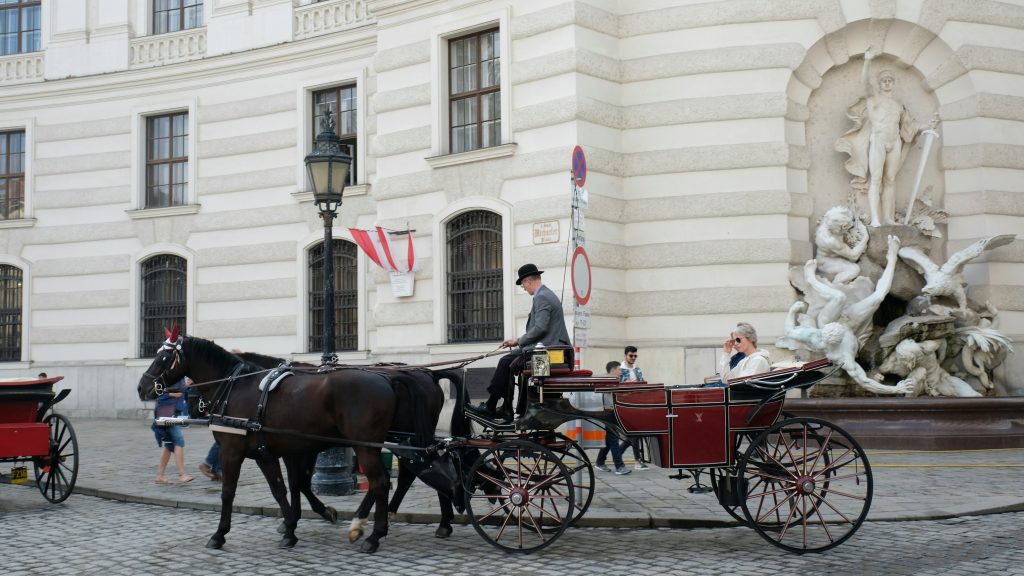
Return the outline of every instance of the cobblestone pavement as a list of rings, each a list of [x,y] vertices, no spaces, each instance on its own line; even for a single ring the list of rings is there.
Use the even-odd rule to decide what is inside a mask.
[[[508,555],[487,545],[469,527],[459,527],[448,541],[433,539],[434,525],[395,523],[377,555],[363,555],[345,540],[345,526],[310,520],[299,524],[299,544],[292,550],[277,549],[276,519],[255,515],[236,515],[224,550],[208,550],[203,546],[218,522],[215,512],[146,505],[77,495],[57,506],[44,501],[33,486],[0,485],[0,523],[4,528],[0,550],[0,564],[7,576],[46,574],[153,574],[167,572],[199,574],[311,574],[340,572],[420,575],[425,573],[460,575],[582,575],[729,574],[733,575],[806,574],[1024,575],[1024,513],[1006,513],[927,521],[865,523],[851,539],[835,549],[819,554],[796,555],[777,549],[746,528],[658,529],[570,528],[554,545],[532,555]]]

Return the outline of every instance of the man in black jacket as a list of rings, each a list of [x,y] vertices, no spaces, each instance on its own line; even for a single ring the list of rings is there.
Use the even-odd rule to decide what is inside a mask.
[[[488,389],[489,399],[477,407],[469,407],[470,410],[494,420],[501,418],[507,420],[512,418],[512,400],[509,396],[509,382],[513,372],[519,372],[525,363],[525,358],[536,343],[541,342],[546,346],[557,345],[570,346],[568,362],[572,366],[571,343],[565,323],[561,304],[557,296],[543,284],[541,277],[542,272],[532,262],[519,268],[516,284],[522,286],[524,290],[532,296],[533,301],[525,332],[522,336],[504,341],[501,346],[511,348],[519,346],[520,350],[511,352],[500,359]],[[497,404],[504,397],[504,404],[499,411]]]

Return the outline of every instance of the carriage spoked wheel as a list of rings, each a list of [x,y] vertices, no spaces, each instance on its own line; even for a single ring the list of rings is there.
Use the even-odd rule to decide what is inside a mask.
[[[573,476],[573,480],[576,491],[573,517],[570,521],[570,526],[576,523],[586,512],[591,504],[594,494],[595,478],[593,466],[584,449],[575,441],[561,433],[550,434],[539,440],[539,443],[557,455]],[[580,477],[575,477],[578,472]]]
[[[871,470],[863,449],[847,432],[826,421],[814,418],[793,418],[777,423],[757,437],[746,450],[736,472],[747,485],[741,507],[747,522],[764,538],[778,547],[798,553],[823,551],[836,546],[851,537],[863,522],[870,507],[873,483]]]
[[[53,503],[63,502],[70,496],[76,482],[78,470],[78,444],[76,435],[67,418],[59,414],[51,413],[42,420],[49,425],[49,455],[33,458],[36,482],[37,486],[45,498]]]
[[[544,548],[557,539],[573,519],[575,507],[575,489],[570,470],[555,453],[534,442],[527,440],[514,440],[501,443],[485,451],[471,468],[466,496],[466,512],[478,534],[493,545],[508,552],[531,552]]]

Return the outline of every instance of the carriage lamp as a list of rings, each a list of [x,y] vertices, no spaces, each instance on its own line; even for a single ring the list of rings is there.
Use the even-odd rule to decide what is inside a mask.
[[[531,352],[531,359],[530,357],[532,377],[548,377],[551,373],[551,367],[547,349],[542,343],[538,342]]]
[[[304,160],[313,190],[313,196],[324,225],[323,271],[324,275],[323,330],[321,366],[326,370],[338,362],[335,352],[333,234],[333,221],[342,203],[342,197],[352,160],[350,155],[343,151],[341,140],[335,132],[335,125],[329,108],[321,119],[320,131],[315,140],[314,149]],[[328,448],[318,455],[312,479],[312,486],[315,493],[325,495],[345,495],[354,493],[357,486],[353,462],[354,453],[351,448]]]

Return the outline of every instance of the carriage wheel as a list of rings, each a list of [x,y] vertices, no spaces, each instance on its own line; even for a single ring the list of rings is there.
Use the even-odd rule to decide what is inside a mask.
[[[51,413],[42,420],[48,424],[50,430],[49,455],[33,458],[37,486],[45,498],[53,503],[64,502],[70,495],[76,482],[78,470],[78,444],[76,435],[68,419],[62,415]]]
[[[485,451],[470,469],[469,485],[473,489],[466,492],[466,512],[478,534],[493,545],[508,552],[530,552],[544,548],[558,538],[573,519],[575,491],[570,471],[557,455],[536,443],[528,440],[515,440],[502,443]]]
[[[555,453],[573,476],[573,480],[576,491],[575,496],[574,513],[569,525],[574,524],[586,513],[593,499],[595,482],[594,470],[591,462],[584,449],[575,441],[560,433],[554,433],[557,444],[550,444],[551,436],[546,437],[547,442],[542,439],[539,443]],[[578,482],[575,474],[580,473]]]
[[[762,537],[783,549],[799,553],[824,551],[838,545],[853,535],[863,522],[870,507],[872,495],[872,474],[865,453],[856,441],[840,428],[823,420],[812,418],[794,418],[777,423],[755,439],[745,453],[737,471],[747,484],[742,506],[747,521]]]

